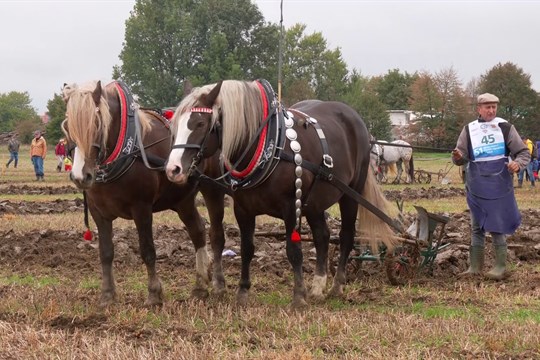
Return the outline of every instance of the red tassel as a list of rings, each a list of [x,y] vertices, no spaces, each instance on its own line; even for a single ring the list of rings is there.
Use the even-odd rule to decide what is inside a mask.
[[[83,236],[84,240],[89,241],[91,241],[93,237],[93,235],[91,231],[89,230],[91,229],[87,229],[84,233]]]
[[[294,230],[293,231],[291,235],[291,241],[294,242],[300,242],[301,240],[300,233],[299,235],[298,231]]]

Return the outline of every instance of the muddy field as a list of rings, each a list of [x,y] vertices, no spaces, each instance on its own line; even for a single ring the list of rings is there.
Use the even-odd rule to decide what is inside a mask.
[[[29,233],[21,233],[12,229],[2,229],[0,233],[0,259],[4,266],[11,267],[15,271],[23,271],[32,266],[43,266],[52,267],[60,271],[78,272],[96,268],[98,256],[97,233],[92,241],[84,241],[80,233],[68,230],[64,231],[43,230]],[[469,213],[442,214],[450,218],[444,229],[441,244],[451,243],[436,256],[433,272],[435,278],[453,276],[465,269],[467,265],[469,236]],[[155,227],[155,242],[161,268],[176,268],[180,265],[190,270],[194,265],[193,248],[183,225],[179,223],[178,227],[160,226]],[[256,251],[253,271],[270,269],[277,274],[287,273],[290,269],[285,253],[284,231],[282,227],[274,224],[259,225],[256,231]],[[539,210],[526,210],[521,213],[523,217],[522,225],[516,234],[509,239],[510,261],[517,265],[526,262],[540,262],[540,237]],[[50,214],[80,211],[82,216],[83,206],[82,199],[78,198],[73,200],[57,200],[50,202],[35,202],[0,200],[0,214]],[[116,249],[115,260],[118,266],[138,266],[142,264],[138,252],[137,234],[134,228],[115,230],[114,240]],[[431,187],[384,192],[388,199],[408,201],[421,198],[438,199],[464,195],[463,189],[451,187],[443,189]],[[8,194],[56,194],[77,193],[77,190],[70,186],[54,187],[9,186],[1,191]],[[227,239],[226,246],[227,254],[239,254],[239,232],[234,224],[226,224]],[[310,260],[306,262],[305,269],[307,273],[311,273],[315,255],[310,239],[309,229],[303,233],[305,256]],[[225,268],[231,275],[239,273],[240,260],[239,256],[227,255],[225,259]],[[351,266],[356,273],[351,277],[356,279],[358,275],[379,276],[378,264],[372,264],[358,274],[357,265],[353,259]],[[330,218],[329,223],[334,239],[339,231],[339,220]],[[416,214],[409,213],[404,215],[404,223],[406,228],[416,220]],[[364,248],[360,246],[352,255],[358,255]],[[439,236],[439,226],[433,237]],[[490,247],[488,246],[488,258],[490,255]]]

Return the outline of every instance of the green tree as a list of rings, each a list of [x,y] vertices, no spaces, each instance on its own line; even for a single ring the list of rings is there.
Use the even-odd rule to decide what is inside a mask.
[[[369,89],[370,80],[353,70],[347,85],[347,91],[343,97],[343,101],[348,104],[358,112],[363,119],[370,133],[378,139],[383,140],[391,140],[391,122],[385,106],[374,92]]]
[[[318,100],[336,100],[342,98],[345,93],[347,76],[348,72],[346,63],[342,59],[340,48],[332,50],[328,49],[326,41],[320,32],[316,32],[310,35],[304,35],[306,25],[297,24],[286,31],[284,40],[283,63],[283,75],[284,97],[288,103],[292,103],[291,99],[305,100],[292,91],[301,89],[302,95],[312,93]],[[306,92],[306,85],[312,90]]]
[[[374,88],[380,99],[385,105],[387,110],[407,110],[409,107],[409,99],[411,96],[411,86],[417,78],[418,74],[401,73],[398,68],[388,71],[385,75],[373,78]]]
[[[17,127],[20,122],[27,121],[36,126],[39,124],[39,117],[36,112],[36,111],[31,105],[31,99],[28,92],[20,92],[12,91],[8,93],[0,93],[0,131],[4,132],[16,130]]]
[[[482,75],[478,85],[480,93],[487,92],[493,93],[499,97],[500,101],[497,115],[515,124],[518,130],[529,137],[540,138],[540,132],[539,117],[540,113],[539,108],[538,94],[532,89],[530,75],[524,72],[524,70],[511,62],[503,64],[499,63]]]
[[[270,24],[264,24],[264,19],[257,6],[249,0],[137,0],[133,11],[126,23],[125,41],[120,55],[121,65],[113,69],[113,78],[122,77],[145,106],[163,107],[177,104],[183,95],[183,86],[188,80],[196,86],[227,78],[248,79],[270,73],[259,70],[262,66],[273,69],[274,76],[270,81],[275,81],[277,74],[277,54],[269,51],[267,46],[272,44],[272,39],[277,39],[277,26]]]
[[[48,111],[50,118],[49,122],[46,127],[47,138],[48,142],[53,143],[57,143],[59,139],[65,136],[61,128],[61,123],[64,121],[66,112],[66,105],[61,95],[59,94],[54,94],[54,97],[48,101],[47,106]]]

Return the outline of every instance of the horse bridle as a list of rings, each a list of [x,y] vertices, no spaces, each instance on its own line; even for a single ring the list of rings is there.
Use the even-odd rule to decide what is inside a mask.
[[[198,151],[193,158],[187,173],[188,177],[191,177],[197,170],[197,168],[201,161],[205,157],[204,153],[206,149],[207,142],[211,134],[216,134],[218,141],[221,141],[221,137],[220,135],[221,129],[218,123],[216,122],[205,135],[201,144],[190,143],[173,145],[170,149],[197,149]],[[213,109],[206,107],[193,107],[190,112],[193,113],[206,114],[213,115]]]
[[[91,147],[97,149],[98,155],[95,160],[95,166],[98,167],[105,160],[106,154],[104,150],[100,144],[101,142],[101,136],[103,135],[100,135],[99,142],[96,142],[92,143]],[[72,142],[75,146],[70,151],[74,151],[75,147],[78,147],[77,143],[69,136],[69,131],[67,130],[66,129],[64,125],[67,121],[67,115],[66,118],[62,123],[61,127],[68,140]],[[102,116],[99,113],[99,108],[96,108],[96,112],[98,113],[98,116]]]

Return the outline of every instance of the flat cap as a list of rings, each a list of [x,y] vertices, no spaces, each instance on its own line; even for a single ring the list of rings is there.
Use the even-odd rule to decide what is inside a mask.
[[[496,96],[492,94],[488,93],[484,93],[484,94],[479,95],[477,99],[477,104],[494,103],[499,103],[499,98]]]

